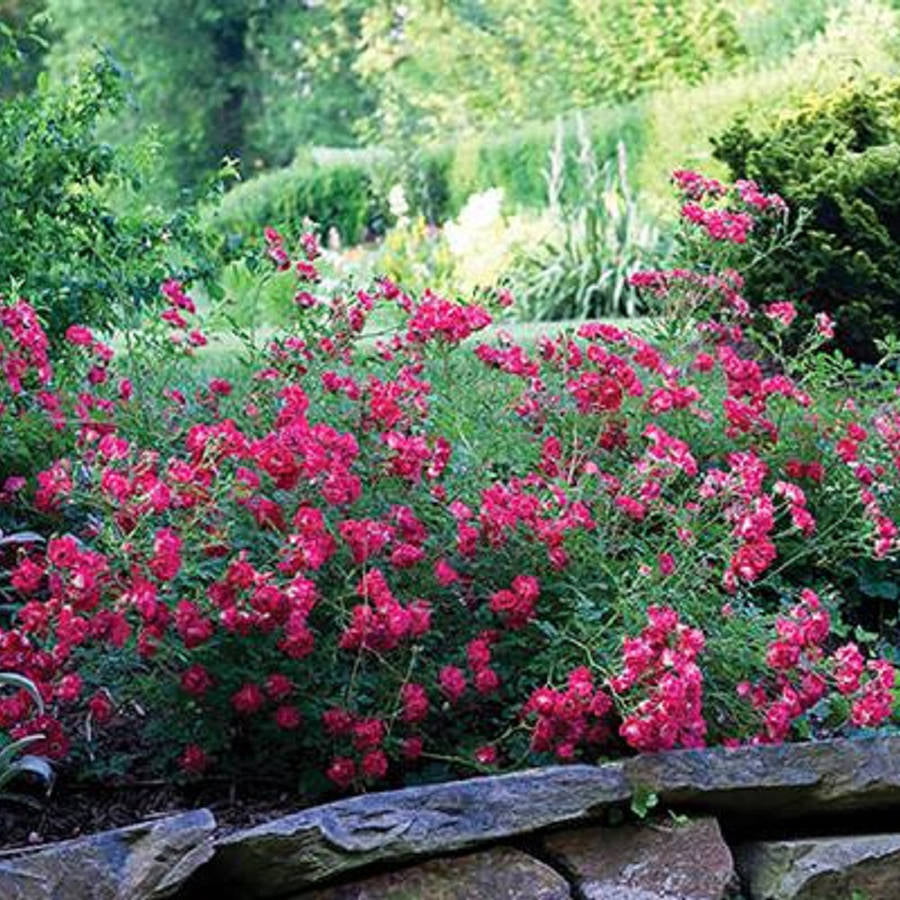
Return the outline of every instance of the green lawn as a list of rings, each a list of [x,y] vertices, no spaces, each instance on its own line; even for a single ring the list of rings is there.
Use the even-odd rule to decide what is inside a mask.
[[[534,345],[541,336],[555,334],[564,329],[576,330],[584,320],[566,320],[555,322],[497,322],[468,340],[472,344],[493,339],[500,331],[510,333],[514,340],[526,346]],[[233,370],[244,350],[244,344],[236,335],[229,333],[211,335],[209,344],[197,353],[203,368],[211,373],[226,373]],[[639,333],[648,328],[653,319],[646,317],[637,317],[629,319],[599,319]],[[257,346],[263,347],[267,341],[278,333],[279,329],[269,326],[262,326],[255,330],[254,336]],[[363,335],[361,345],[372,344],[378,335],[385,332],[376,332]]]

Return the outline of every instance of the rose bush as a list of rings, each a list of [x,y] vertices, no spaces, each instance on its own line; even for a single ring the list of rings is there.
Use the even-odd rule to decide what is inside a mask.
[[[470,340],[492,322],[492,310],[426,293],[414,299],[388,280],[348,297],[321,297],[317,242],[305,234],[295,250],[271,229],[266,242],[275,268],[297,275],[298,327],[274,340],[246,378],[203,377],[191,390],[167,386],[150,416],[107,345],[85,328],[69,329],[68,342],[86,370],[83,384],[58,391],[39,328],[24,300],[2,310],[3,427],[13,429],[28,409],[70,437],[68,451],[44,471],[6,479],[6,515],[40,516],[48,542],[10,548],[8,597],[15,615],[0,633],[0,668],[33,678],[48,705],[41,716],[24,693],[0,700],[0,725],[14,737],[40,732],[44,754],[81,762],[126,748],[128,765],[188,773],[268,771],[299,776],[305,790],[350,789],[459,771],[716,743],[771,742],[886,723],[892,714],[894,673],[887,626],[870,649],[846,638],[856,616],[836,591],[844,565],[863,559],[891,559],[897,551],[900,414],[891,368],[857,373],[828,364],[829,321],[803,323],[787,300],[754,314],[743,301],[737,272],[652,272],[634,276],[635,285],[661,305],[658,334],[643,337],[596,321],[523,347],[501,332],[492,343]],[[751,240],[756,222],[782,211],[777,200],[744,183],[735,192],[680,172],[686,224],[714,242]],[[182,349],[205,343],[194,304],[177,282],[167,282],[164,324]],[[386,303],[402,311],[404,327],[377,341],[365,332],[371,311]],[[803,353],[781,352],[787,329],[802,329]]]

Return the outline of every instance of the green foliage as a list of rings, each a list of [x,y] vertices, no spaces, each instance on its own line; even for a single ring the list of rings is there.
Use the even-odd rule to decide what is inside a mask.
[[[668,175],[676,168],[695,168],[714,176],[727,177],[727,167],[713,159],[709,137],[727,129],[738,115],[743,116],[751,129],[767,129],[782,116],[797,108],[810,93],[826,93],[838,88],[850,78],[865,75],[894,74],[898,73],[898,13],[877,0],[848,0],[830,9],[825,29],[813,39],[798,46],[792,54],[760,68],[743,70],[711,79],[694,86],[674,85],[648,95],[642,103],[645,119],[641,154],[634,162],[634,183],[662,214],[670,211]]]
[[[227,156],[242,157],[248,170],[260,165],[287,163],[301,141],[351,143],[353,121],[369,110],[368,96],[349,64],[363,6],[361,0],[324,4],[301,4],[288,0],[146,0],[112,3],[107,0],[46,0],[61,37],[53,51],[54,68],[65,71],[94,43],[109,49],[133,75],[137,106],[120,114],[116,127],[129,136],[142,131],[148,119],[159,128],[167,145],[167,175],[177,184],[193,183]]]
[[[358,119],[372,111],[375,99],[354,70],[361,19],[369,0],[332,0],[326,3],[301,2],[269,2],[267,14],[254,19],[254,33],[250,43],[255,69],[252,85],[255,104],[246,114],[247,150],[269,164],[285,164],[293,158],[297,147],[309,144],[340,147],[354,146],[357,142],[356,125]]]
[[[550,207],[561,218],[561,235],[553,235],[534,249],[524,249],[510,276],[510,285],[522,319],[553,320],[639,315],[644,309],[637,293],[628,283],[628,277],[640,268],[656,268],[665,257],[667,242],[656,226],[642,215],[629,185],[624,144],[619,145],[616,161],[607,162],[602,171],[598,169],[592,147],[586,133],[582,135],[579,178],[572,184],[565,171],[562,131],[551,156],[548,178]],[[563,199],[566,192],[577,198],[573,202]]]
[[[548,154],[555,149],[560,154],[563,171],[562,200],[576,202],[580,189],[579,160],[587,134],[593,155],[604,160],[615,155],[618,143],[623,142],[631,154],[639,153],[644,145],[643,112],[639,103],[628,103],[618,106],[596,108],[560,121],[528,124],[500,135],[489,131],[456,144],[448,177],[451,209],[457,210],[471,193],[494,186],[503,188],[508,201],[517,207],[538,208],[547,204],[546,170]]]
[[[45,782],[49,786],[53,779],[53,772],[45,758],[25,754],[28,747],[41,742],[45,737],[40,734],[33,734],[14,740],[4,740],[0,736],[0,800],[30,802],[30,798],[23,795],[7,793],[6,787],[24,775],[35,777]],[[40,715],[45,711],[43,699],[35,683],[23,676],[13,672],[0,672],[0,689],[9,688],[26,693]]]
[[[207,210],[207,218],[211,225],[233,239],[256,237],[266,225],[295,232],[304,218],[312,218],[324,233],[334,227],[346,243],[360,240],[368,230],[380,229],[385,209],[374,190],[377,152],[358,150],[326,150],[314,149],[301,152],[291,166],[258,176],[234,188],[215,206]]]
[[[171,273],[187,277],[206,266],[190,216],[182,210],[168,217],[147,206],[140,193],[141,174],[126,164],[125,157],[97,138],[97,129],[104,116],[117,108],[121,100],[120,74],[107,58],[99,58],[66,85],[52,86],[43,78],[33,93],[11,98],[0,110],[0,292],[26,294],[47,319],[51,336],[58,336],[74,321],[111,328],[141,309],[157,295],[160,282]],[[174,248],[187,240],[196,254],[197,265],[178,266]],[[127,207],[118,202],[128,195],[131,199]]]
[[[749,103],[764,113],[785,106],[789,96],[854,65],[869,71],[883,71],[894,20],[881,0],[728,0],[605,0],[418,0],[400,5],[360,0],[297,3],[292,0],[131,0],[2,0],[0,14],[19,18],[46,5],[57,32],[49,56],[52,72],[69,72],[87,47],[96,44],[110,49],[132,75],[135,104],[119,109],[113,133],[117,141],[128,141],[151,122],[167,146],[161,165],[168,183],[192,183],[227,155],[241,158],[245,175],[288,164],[300,146],[350,147],[361,141],[393,156],[391,175],[401,179],[418,209],[431,220],[453,213],[471,191],[502,185],[511,200],[529,202],[541,194],[540,168],[553,134],[551,126],[532,126],[577,109],[597,109],[620,103],[630,128],[633,100],[656,94],[659,100],[645,113],[656,151],[635,181],[660,186],[661,173],[678,164],[694,164],[693,151],[709,156],[704,137]],[[612,131],[608,149],[621,137],[635,154],[633,136]],[[433,149],[449,132],[455,135],[452,147]],[[486,176],[466,184],[473,172]],[[508,179],[499,183],[496,168]]]
[[[737,31],[749,57],[756,64],[776,64],[790,55],[798,46],[822,33],[826,26],[829,14],[835,11],[844,12],[847,0],[761,0],[761,2],[745,4],[743,9],[738,11]]]
[[[43,0],[0,0],[0,43],[6,49],[0,49],[0,99],[5,99],[32,88],[42,65],[47,45],[47,24],[42,12]]]
[[[838,345],[855,359],[871,361],[878,355],[874,341],[894,330],[900,305],[900,188],[896,175],[900,161],[900,79],[854,82],[826,96],[810,96],[799,110],[766,129],[752,130],[739,120],[716,140],[716,154],[736,176],[755,179],[768,190],[778,191],[791,205],[809,210],[807,226],[791,246],[762,260],[748,273],[747,298],[758,302],[786,297],[805,299],[816,310],[826,311],[838,321]]]
[[[207,211],[208,220],[224,233],[237,237],[255,237],[266,225],[295,231],[305,216],[314,220],[324,232],[334,226],[345,243],[384,231],[387,219],[387,195],[394,185],[400,183],[414,208],[432,222],[441,222],[457,214],[471,194],[497,187],[503,189],[508,206],[536,209],[546,205],[546,160],[556,141],[554,124],[535,123],[498,135],[474,135],[463,142],[450,142],[404,152],[400,149],[340,149],[310,148],[300,152],[290,167],[256,176],[231,190],[216,207]],[[637,103],[589,111],[582,119],[596,157],[607,158],[615,153],[617,140],[624,140],[629,148],[642,146],[641,113]],[[577,199],[580,144],[574,117],[562,125],[562,163],[565,173],[562,197],[573,202]]]
[[[730,8],[712,0],[674,0],[663,5],[652,0],[609,0],[600,5],[591,0],[486,0],[464,3],[420,0],[398,8],[374,4],[363,19],[363,51],[356,66],[379,96],[375,126],[382,134],[397,127],[397,119],[411,113],[427,136],[446,128],[465,129],[516,124],[537,118],[547,119],[571,109],[633,98],[649,89],[675,80],[693,82],[735,64],[743,54]]]
[[[249,264],[248,260],[240,259],[229,263],[223,267],[219,281],[221,298],[213,307],[214,316],[213,321],[214,327],[224,322],[237,331],[243,333],[248,332],[262,323],[282,324],[292,308],[295,291],[288,272],[273,276],[266,270],[265,276]]]
[[[398,222],[396,226],[389,230],[380,244],[373,260],[372,273],[385,276],[395,283],[403,285],[405,290],[414,296],[420,296],[425,289],[429,288],[442,294],[459,290],[454,278],[454,258],[441,231],[429,225],[423,217],[419,216],[411,220]]]
[[[642,820],[646,818],[653,809],[659,805],[659,798],[657,794],[644,785],[639,784],[634,786],[630,806],[631,811],[637,818]]]

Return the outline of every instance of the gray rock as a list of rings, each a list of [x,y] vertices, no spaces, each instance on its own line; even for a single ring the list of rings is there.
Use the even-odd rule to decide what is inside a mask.
[[[543,840],[546,856],[566,871],[583,900],[722,900],[735,878],[732,856],[715,819],[708,816],[683,823],[629,825],[615,828],[589,827],[552,835]]]
[[[496,848],[460,857],[437,859],[414,866],[374,876],[357,882],[306,892],[297,896],[295,900],[427,900],[514,900],[570,900],[571,892],[565,879],[551,868],[519,850],[506,847]]]
[[[23,850],[20,855],[5,854],[0,861],[0,896],[5,900],[160,900],[173,894],[192,873],[212,856],[215,819],[209,810],[201,809],[65,842]]]
[[[312,809],[233,834],[217,843],[216,853],[205,874],[212,885],[227,885],[240,897],[277,897],[367,865],[406,861],[420,856],[441,854],[567,822],[590,819],[610,805],[626,801],[631,796],[620,769],[572,765],[360,796]]]
[[[657,794],[662,804],[725,814],[774,816],[787,819],[826,813],[830,815],[861,811],[872,812],[897,807],[900,803],[900,737],[870,737],[788,745],[682,750],[634,757],[619,764],[628,782]]]
[[[835,837],[751,843],[739,846],[735,853],[739,872],[753,900],[850,900],[853,896],[870,900],[896,900],[900,895],[900,834]]]

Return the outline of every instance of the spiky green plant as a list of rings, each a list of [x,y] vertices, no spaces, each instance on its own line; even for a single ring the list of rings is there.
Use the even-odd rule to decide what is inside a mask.
[[[559,228],[535,248],[523,248],[510,273],[509,284],[517,300],[521,318],[528,320],[556,320],[640,315],[644,310],[637,294],[628,283],[629,276],[638,269],[657,265],[666,257],[670,242],[655,223],[643,215],[629,184],[626,147],[619,142],[616,158],[599,167],[583,118],[576,121],[579,147],[577,161],[578,184],[567,184],[565,176],[563,130],[560,124],[547,169],[548,206],[559,222]]]

